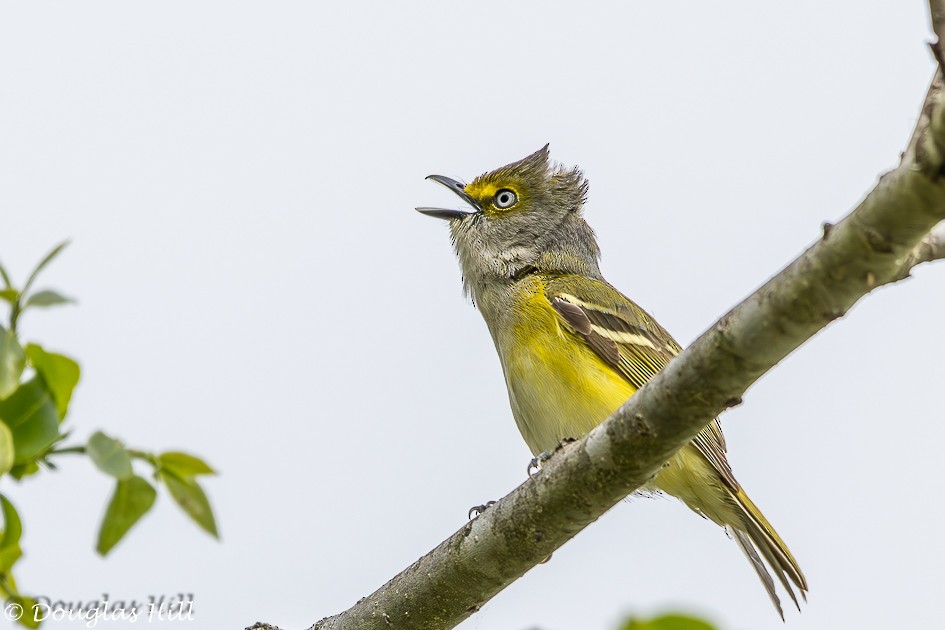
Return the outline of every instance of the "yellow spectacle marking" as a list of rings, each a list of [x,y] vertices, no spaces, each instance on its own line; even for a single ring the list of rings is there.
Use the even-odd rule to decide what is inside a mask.
[[[465,186],[465,191],[471,196],[479,201],[482,205],[484,211],[488,214],[494,215],[517,210],[522,208],[526,193],[516,182],[501,180],[496,181],[488,180],[482,181],[478,178]],[[494,205],[493,199],[497,192],[503,189],[507,189],[512,191],[518,199],[518,202],[509,208],[499,208]]]

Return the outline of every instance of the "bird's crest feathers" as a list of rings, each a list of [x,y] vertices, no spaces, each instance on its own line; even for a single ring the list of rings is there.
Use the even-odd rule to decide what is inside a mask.
[[[525,210],[543,207],[547,207],[549,203],[564,207],[570,212],[580,215],[587,196],[589,185],[582,171],[577,167],[568,168],[550,160],[549,145],[545,144],[542,148],[524,158],[483,174],[466,186],[466,192],[483,202],[483,208],[490,209],[489,201],[499,190],[510,189],[518,196],[519,204],[509,210]],[[497,212],[501,209],[491,206],[492,210]]]

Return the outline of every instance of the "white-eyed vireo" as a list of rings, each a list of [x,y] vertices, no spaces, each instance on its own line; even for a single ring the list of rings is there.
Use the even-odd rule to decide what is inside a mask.
[[[554,450],[562,439],[581,437],[610,415],[679,351],[680,347],[654,319],[604,280],[598,266],[599,250],[593,232],[580,214],[589,186],[579,168],[566,169],[550,163],[547,146],[526,158],[482,175],[467,185],[437,174],[428,178],[451,189],[472,207],[469,211],[418,207],[423,214],[448,220],[465,287],[487,323],[501,361],[515,421],[533,454]],[[713,421],[671,460],[652,481],[653,488],[679,498],[695,512],[726,528],[744,551],[782,618],[783,614],[768,565],[796,605],[795,586],[804,596],[807,583],[791,552],[734,478],[726,458],[726,444],[718,421]]]

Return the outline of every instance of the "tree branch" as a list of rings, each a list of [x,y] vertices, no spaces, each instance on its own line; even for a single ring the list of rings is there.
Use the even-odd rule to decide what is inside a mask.
[[[945,258],[945,220],[936,225],[920,242],[913,250],[904,262],[899,272],[892,280],[895,281],[906,278],[910,276],[911,269],[920,264]]]
[[[441,629],[455,626],[618,502],[652,478],[666,461],[723,409],[736,405],[751,384],[827,324],[844,315],[855,302],[877,287],[906,277],[915,265],[945,256],[945,110],[941,69],[931,85],[915,131],[898,168],[884,175],[859,206],[837,225],[825,225],[822,238],[787,267],[722,318],[585,439],[562,445],[542,470],[373,593],[343,613],[317,622],[311,630]],[[935,13],[940,1],[931,0],[935,33],[945,33],[945,10]],[[262,623],[253,628],[272,628]]]
[[[937,39],[931,46],[941,69],[944,65],[941,51],[941,45],[945,38],[945,1],[941,0],[929,0],[930,13],[932,29]]]

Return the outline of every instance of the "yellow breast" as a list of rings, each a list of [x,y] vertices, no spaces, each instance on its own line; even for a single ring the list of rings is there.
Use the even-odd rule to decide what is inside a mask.
[[[635,392],[635,388],[607,365],[579,338],[566,329],[546,297],[541,277],[536,274],[515,286],[510,324],[496,340],[506,379],[512,410],[519,429],[534,455],[553,448],[562,440],[569,437],[580,438],[604,420]]]

